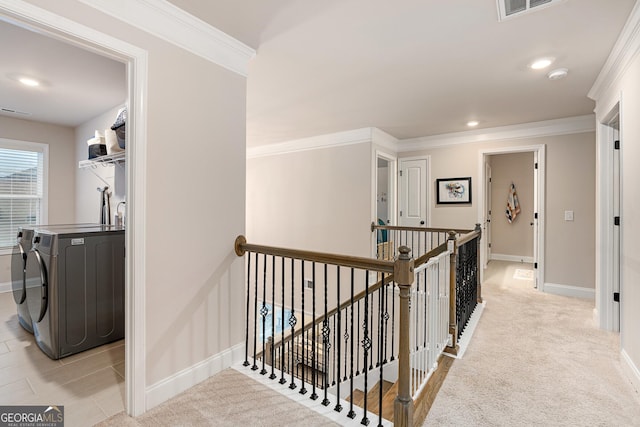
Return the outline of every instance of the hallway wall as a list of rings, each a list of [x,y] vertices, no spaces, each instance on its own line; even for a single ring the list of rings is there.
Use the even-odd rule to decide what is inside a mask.
[[[431,156],[431,180],[435,189],[435,179],[456,176],[472,176],[473,200],[472,205],[437,205],[433,198],[430,203],[431,223],[432,227],[457,228],[472,228],[481,216],[477,194],[480,183],[479,159],[482,151],[544,144],[546,148],[546,184],[545,231],[545,283],[591,289],[595,287],[595,132],[582,133],[522,139],[491,141],[444,146],[428,149],[401,153],[399,158],[426,155]],[[575,220],[571,222],[564,221],[564,210],[574,210]]]

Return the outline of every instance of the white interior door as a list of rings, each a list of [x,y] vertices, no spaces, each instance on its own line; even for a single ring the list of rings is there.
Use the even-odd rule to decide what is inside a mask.
[[[403,226],[418,227],[425,227],[427,223],[428,178],[428,170],[427,159],[423,159],[401,160],[399,173],[400,193],[399,225]]]

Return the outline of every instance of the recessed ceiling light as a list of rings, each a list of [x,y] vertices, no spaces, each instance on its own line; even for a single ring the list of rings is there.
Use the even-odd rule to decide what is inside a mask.
[[[530,64],[530,68],[535,69],[533,70],[538,70],[546,68],[553,63],[553,58],[541,58],[534,61],[534,62]]]
[[[568,68],[560,68],[552,71],[548,73],[548,77],[550,80],[554,80],[561,79],[567,76],[568,72]]]
[[[17,80],[24,85],[32,87],[36,87],[40,85],[40,83],[39,81],[32,78],[25,77],[21,77]]]
[[[474,120],[467,122],[467,126],[469,127],[473,127],[478,126],[479,122]]]

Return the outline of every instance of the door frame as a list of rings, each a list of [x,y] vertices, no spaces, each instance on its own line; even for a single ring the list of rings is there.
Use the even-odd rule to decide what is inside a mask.
[[[391,225],[397,225],[398,187],[398,181],[397,177],[398,173],[398,160],[397,156],[388,152],[374,149],[372,159],[372,172],[371,221],[377,224],[377,194],[378,172],[378,159],[381,158],[389,161],[389,181],[388,185],[390,194],[388,195],[389,203],[389,212]],[[372,257],[376,259],[377,253],[377,233],[372,233],[371,244]]]
[[[516,146],[510,147],[479,150],[478,168],[481,185],[479,191],[478,199],[480,204],[477,211],[479,224],[484,224],[486,186],[485,165],[491,155],[516,153],[533,152],[538,164],[538,177],[537,194],[534,194],[534,198],[537,203],[538,211],[537,233],[533,236],[537,246],[537,259],[535,259],[536,254],[534,254],[534,262],[537,262],[537,269],[535,269],[535,281],[538,290],[544,291],[545,265],[544,249],[545,235],[545,228],[544,224],[545,216],[545,205],[546,153],[546,144],[538,145]],[[481,265],[486,265],[487,259],[487,254],[486,239],[483,238],[484,243],[481,244]],[[481,281],[483,280],[484,274],[484,269],[480,269]]]
[[[612,296],[614,291],[613,284],[616,267],[612,249],[614,244],[614,197],[612,192],[614,175],[614,154],[613,139],[614,129],[609,125],[616,113],[619,118],[619,138],[621,142],[620,153],[621,160],[619,170],[620,178],[620,210],[623,210],[623,166],[622,157],[624,146],[622,139],[624,121],[622,103],[622,97],[620,94],[602,116],[597,117],[596,138],[596,293],[596,305],[594,311],[594,315],[596,322],[601,329],[619,332],[622,327],[621,322],[616,322],[614,318],[616,313],[615,306]],[[622,249],[624,238],[624,219],[620,224],[620,246]],[[623,275],[620,274],[620,292],[622,296],[624,284]],[[621,318],[624,307],[622,297],[619,308]],[[623,270],[624,260],[620,256],[619,269]]]
[[[48,36],[125,63],[127,67],[128,104],[126,165],[127,169],[127,192],[126,245],[128,249],[125,268],[125,405],[127,414],[134,416],[140,415],[146,411],[145,306],[146,262],[146,244],[145,231],[146,203],[147,113],[148,51],[64,17],[20,0],[1,0],[0,5],[0,14],[11,22],[39,30]]]

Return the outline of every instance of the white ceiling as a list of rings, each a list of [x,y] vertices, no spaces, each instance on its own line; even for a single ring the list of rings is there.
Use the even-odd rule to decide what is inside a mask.
[[[477,119],[482,128],[591,114],[595,104],[586,97],[636,0],[564,0],[554,6],[498,23],[496,0],[317,0],[170,0],[174,4],[258,50],[249,68],[247,96],[247,143],[249,147],[364,127],[375,126],[400,139],[463,131],[468,120]],[[34,39],[14,32],[24,30],[0,23],[0,106],[32,112],[30,119],[76,125],[122,102],[126,97],[124,65],[45,38]],[[549,81],[545,71],[533,71],[526,66],[539,55],[556,57],[553,67],[569,67],[569,75],[563,80]],[[26,70],[51,82],[47,87],[29,93],[6,75]]]
[[[12,117],[73,127],[77,126],[125,102],[127,97],[125,64],[104,57],[36,32],[0,20],[0,108],[23,112],[29,115],[13,114],[0,110],[0,114]],[[44,82],[38,87],[32,88],[24,86],[16,80],[16,76],[26,76],[38,79]]]

